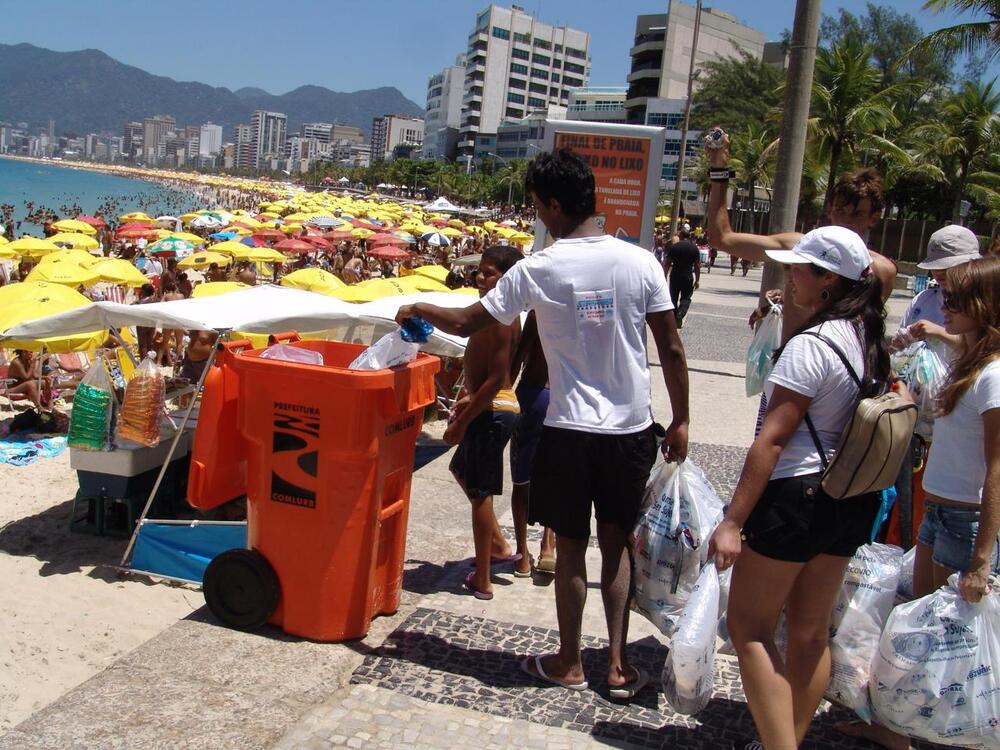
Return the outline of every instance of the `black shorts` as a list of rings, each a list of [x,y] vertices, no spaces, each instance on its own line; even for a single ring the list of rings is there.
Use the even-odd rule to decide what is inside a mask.
[[[470,423],[448,466],[455,477],[461,480],[469,497],[478,498],[502,494],[503,488],[503,454],[519,416],[514,412],[489,410],[481,413]]]
[[[881,506],[881,491],[852,498],[837,500],[826,494],[820,486],[820,473],[801,476],[771,480],[743,527],[743,534],[748,546],[757,553],[776,560],[805,563],[821,554],[852,558],[859,547],[869,542],[876,516]]]
[[[591,504],[598,522],[616,524],[624,531],[631,532],[636,524],[645,487],[658,450],[653,426],[636,433],[617,435],[592,433],[546,426],[542,431],[536,455],[530,487],[529,520],[553,529],[557,535],[574,539],[589,539],[591,531]]]

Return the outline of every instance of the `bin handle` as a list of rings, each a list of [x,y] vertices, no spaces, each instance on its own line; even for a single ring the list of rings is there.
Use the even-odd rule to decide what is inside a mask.
[[[378,520],[382,522],[401,512],[405,508],[406,499],[402,498],[394,502],[390,505],[381,509],[379,513]]]
[[[252,348],[253,344],[249,339],[240,339],[226,342],[222,342],[221,347],[226,351],[232,353],[237,353],[247,349]]]
[[[300,341],[301,339],[297,331],[289,331],[287,332],[277,333],[269,335],[268,344],[271,345],[281,342],[287,342],[291,343]]]

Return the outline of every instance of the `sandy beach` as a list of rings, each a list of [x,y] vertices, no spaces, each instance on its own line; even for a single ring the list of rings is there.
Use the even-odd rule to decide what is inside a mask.
[[[3,582],[0,613],[0,730],[9,729],[71,688],[112,664],[116,659],[204,604],[202,595],[195,587],[154,584],[144,577],[120,577],[116,568],[126,540],[70,532],[68,527],[77,481],[68,450],[59,455],[21,468],[0,463],[0,482],[9,489],[0,508],[0,578]]]

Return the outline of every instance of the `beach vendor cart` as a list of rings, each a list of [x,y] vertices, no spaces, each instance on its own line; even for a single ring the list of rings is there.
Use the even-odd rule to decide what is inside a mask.
[[[227,625],[247,629],[269,622],[294,635],[330,641],[362,637],[374,615],[394,612],[399,602],[414,451],[425,407],[435,402],[436,357],[422,353],[410,364],[390,370],[354,371],[346,367],[369,342],[396,327],[393,319],[399,306],[420,299],[459,307],[472,303],[470,297],[445,293],[409,295],[357,305],[323,295],[276,286],[258,286],[221,296],[135,306],[101,303],[20,326],[7,334],[38,337],[50,331],[79,331],[135,325],[217,331],[221,337],[196,388],[204,388],[193,438],[187,500],[202,510],[227,501],[242,489],[248,498],[246,545],[214,557],[205,571],[204,588],[211,611]],[[298,340],[297,336],[284,337],[281,345],[320,355],[323,362],[307,364],[264,356],[268,347],[255,347],[238,332],[265,334],[291,330],[319,332],[329,340]],[[133,550],[143,535],[147,514],[176,451],[182,449],[195,400],[182,417],[121,563],[126,570],[135,570]],[[423,349],[446,356],[461,356],[465,340],[435,332]],[[213,451],[221,454],[227,470],[213,473]],[[237,450],[215,451],[220,445],[237,446]]]

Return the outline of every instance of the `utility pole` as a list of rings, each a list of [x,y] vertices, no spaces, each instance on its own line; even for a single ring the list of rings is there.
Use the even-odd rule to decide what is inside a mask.
[[[769,224],[769,234],[794,231],[799,201],[807,128],[821,12],[821,0],[797,0],[795,11],[786,81],[780,138]],[[781,287],[783,282],[782,266],[768,260],[764,267],[761,286],[761,298],[767,290]]]
[[[686,99],[675,183],[674,197],[672,202],[671,213],[670,234],[671,238],[676,235],[681,205],[688,134],[694,80],[702,7],[702,0],[697,0],[696,5],[691,54],[687,87],[687,99]]]

